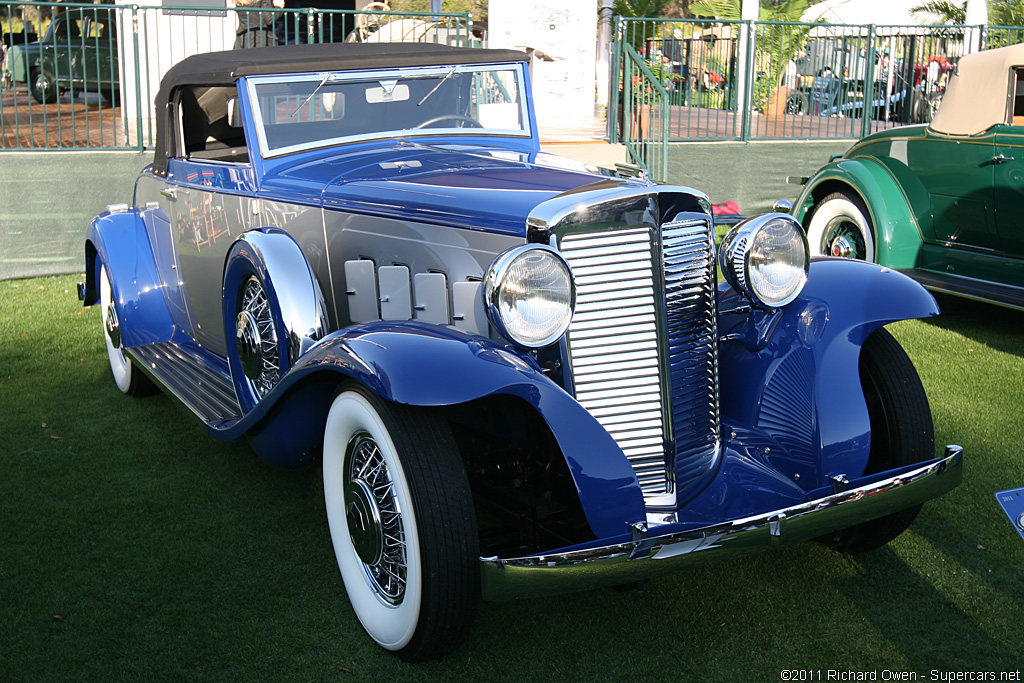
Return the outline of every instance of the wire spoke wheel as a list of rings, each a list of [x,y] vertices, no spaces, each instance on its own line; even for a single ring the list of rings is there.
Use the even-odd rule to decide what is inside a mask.
[[[350,384],[336,396],[329,411],[324,436],[323,475],[326,510],[337,562],[350,602],[363,627],[375,642],[408,662],[429,659],[448,653],[466,639],[479,597],[479,548],[475,512],[466,473],[450,428],[436,411],[392,403],[358,385]]]
[[[863,201],[851,192],[839,191],[828,195],[815,205],[806,221],[808,242],[812,256],[829,256],[874,261],[876,257],[875,244],[873,228],[867,208]]]
[[[239,311],[236,322],[236,345],[244,374],[249,388],[257,399],[263,398],[279,380],[281,373],[278,348],[278,338],[269,301],[263,286],[255,276],[251,276],[246,282],[240,296]]]
[[[361,561],[364,575],[372,588],[383,602],[390,605],[400,605],[404,597],[407,578],[407,561],[405,536],[401,507],[394,493],[394,485],[390,472],[378,446],[367,432],[360,432],[353,438],[346,455],[346,468],[349,481],[345,494],[345,506],[349,533]]]
[[[867,249],[863,235],[858,225],[845,216],[840,216],[831,220],[826,226],[820,248],[822,253],[837,257],[858,259],[865,260]]]

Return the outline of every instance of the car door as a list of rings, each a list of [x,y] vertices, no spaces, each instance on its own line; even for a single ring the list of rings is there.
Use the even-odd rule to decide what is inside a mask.
[[[234,95],[234,87],[184,88],[177,98],[175,127],[180,133],[179,153],[169,160],[168,186],[165,193],[173,223],[174,248],[179,264],[179,283],[191,324],[190,333],[196,341],[221,355],[226,355],[222,294],[223,268],[227,253],[236,237],[254,226],[253,181],[253,173],[241,128],[227,123],[227,109]]]
[[[1013,125],[998,126],[996,130],[995,142],[993,191],[995,208],[996,229],[998,234],[1001,250],[1017,257],[1024,257],[1024,66],[1015,70],[1012,119]]]
[[[68,11],[54,20],[61,22],[54,33],[54,42],[44,54],[43,62],[45,71],[47,71],[59,88],[69,87],[74,78],[82,47],[82,30],[87,22],[81,13],[76,11]]]
[[[981,136],[967,139],[929,133],[922,139],[910,141],[908,152],[910,166],[928,192],[931,206],[931,223],[921,225],[925,240],[946,247],[991,250],[997,248],[998,242],[994,222],[992,197],[994,142],[996,137],[990,132]]]
[[[103,86],[109,87],[117,82],[117,68],[114,59],[116,47],[115,21],[109,11],[87,11],[87,21],[83,35],[80,53],[72,58],[72,78],[81,83],[84,89],[96,91]]]

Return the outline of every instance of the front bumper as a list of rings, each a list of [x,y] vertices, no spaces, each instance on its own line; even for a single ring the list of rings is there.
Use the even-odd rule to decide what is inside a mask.
[[[948,492],[960,483],[962,476],[962,447],[947,445],[944,457],[924,463],[899,475],[858,486],[797,505],[755,516],[696,529],[646,537],[619,544],[561,553],[510,558],[481,558],[482,597],[491,600],[561,593],[634,582],[687,567],[749,554],[763,548],[808,540],[919,504]]]

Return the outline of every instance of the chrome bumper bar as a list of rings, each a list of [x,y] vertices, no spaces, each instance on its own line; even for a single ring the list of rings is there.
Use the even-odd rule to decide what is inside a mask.
[[[484,599],[493,600],[561,593],[629,583],[692,566],[748,554],[767,547],[808,540],[919,504],[949,491],[960,483],[962,475],[962,447],[946,446],[945,456],[893,477],[854,487],[815,500],[756,516],[660,536],[654,535],[624,543],[563,553],[512,558],[481,558],[482,595]]]

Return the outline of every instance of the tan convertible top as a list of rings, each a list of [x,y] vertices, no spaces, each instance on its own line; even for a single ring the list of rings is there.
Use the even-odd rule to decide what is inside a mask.
[[[996,124],[1011,124],[1013,87],[1015,80],[1014,67],[1024,67],[1024,43],[993,50],[989,50],[964,56],[959,62],[957,69],[944,94],[942,102],[930,125],[931,129],[940,133],[966,136],[980,134]]]

